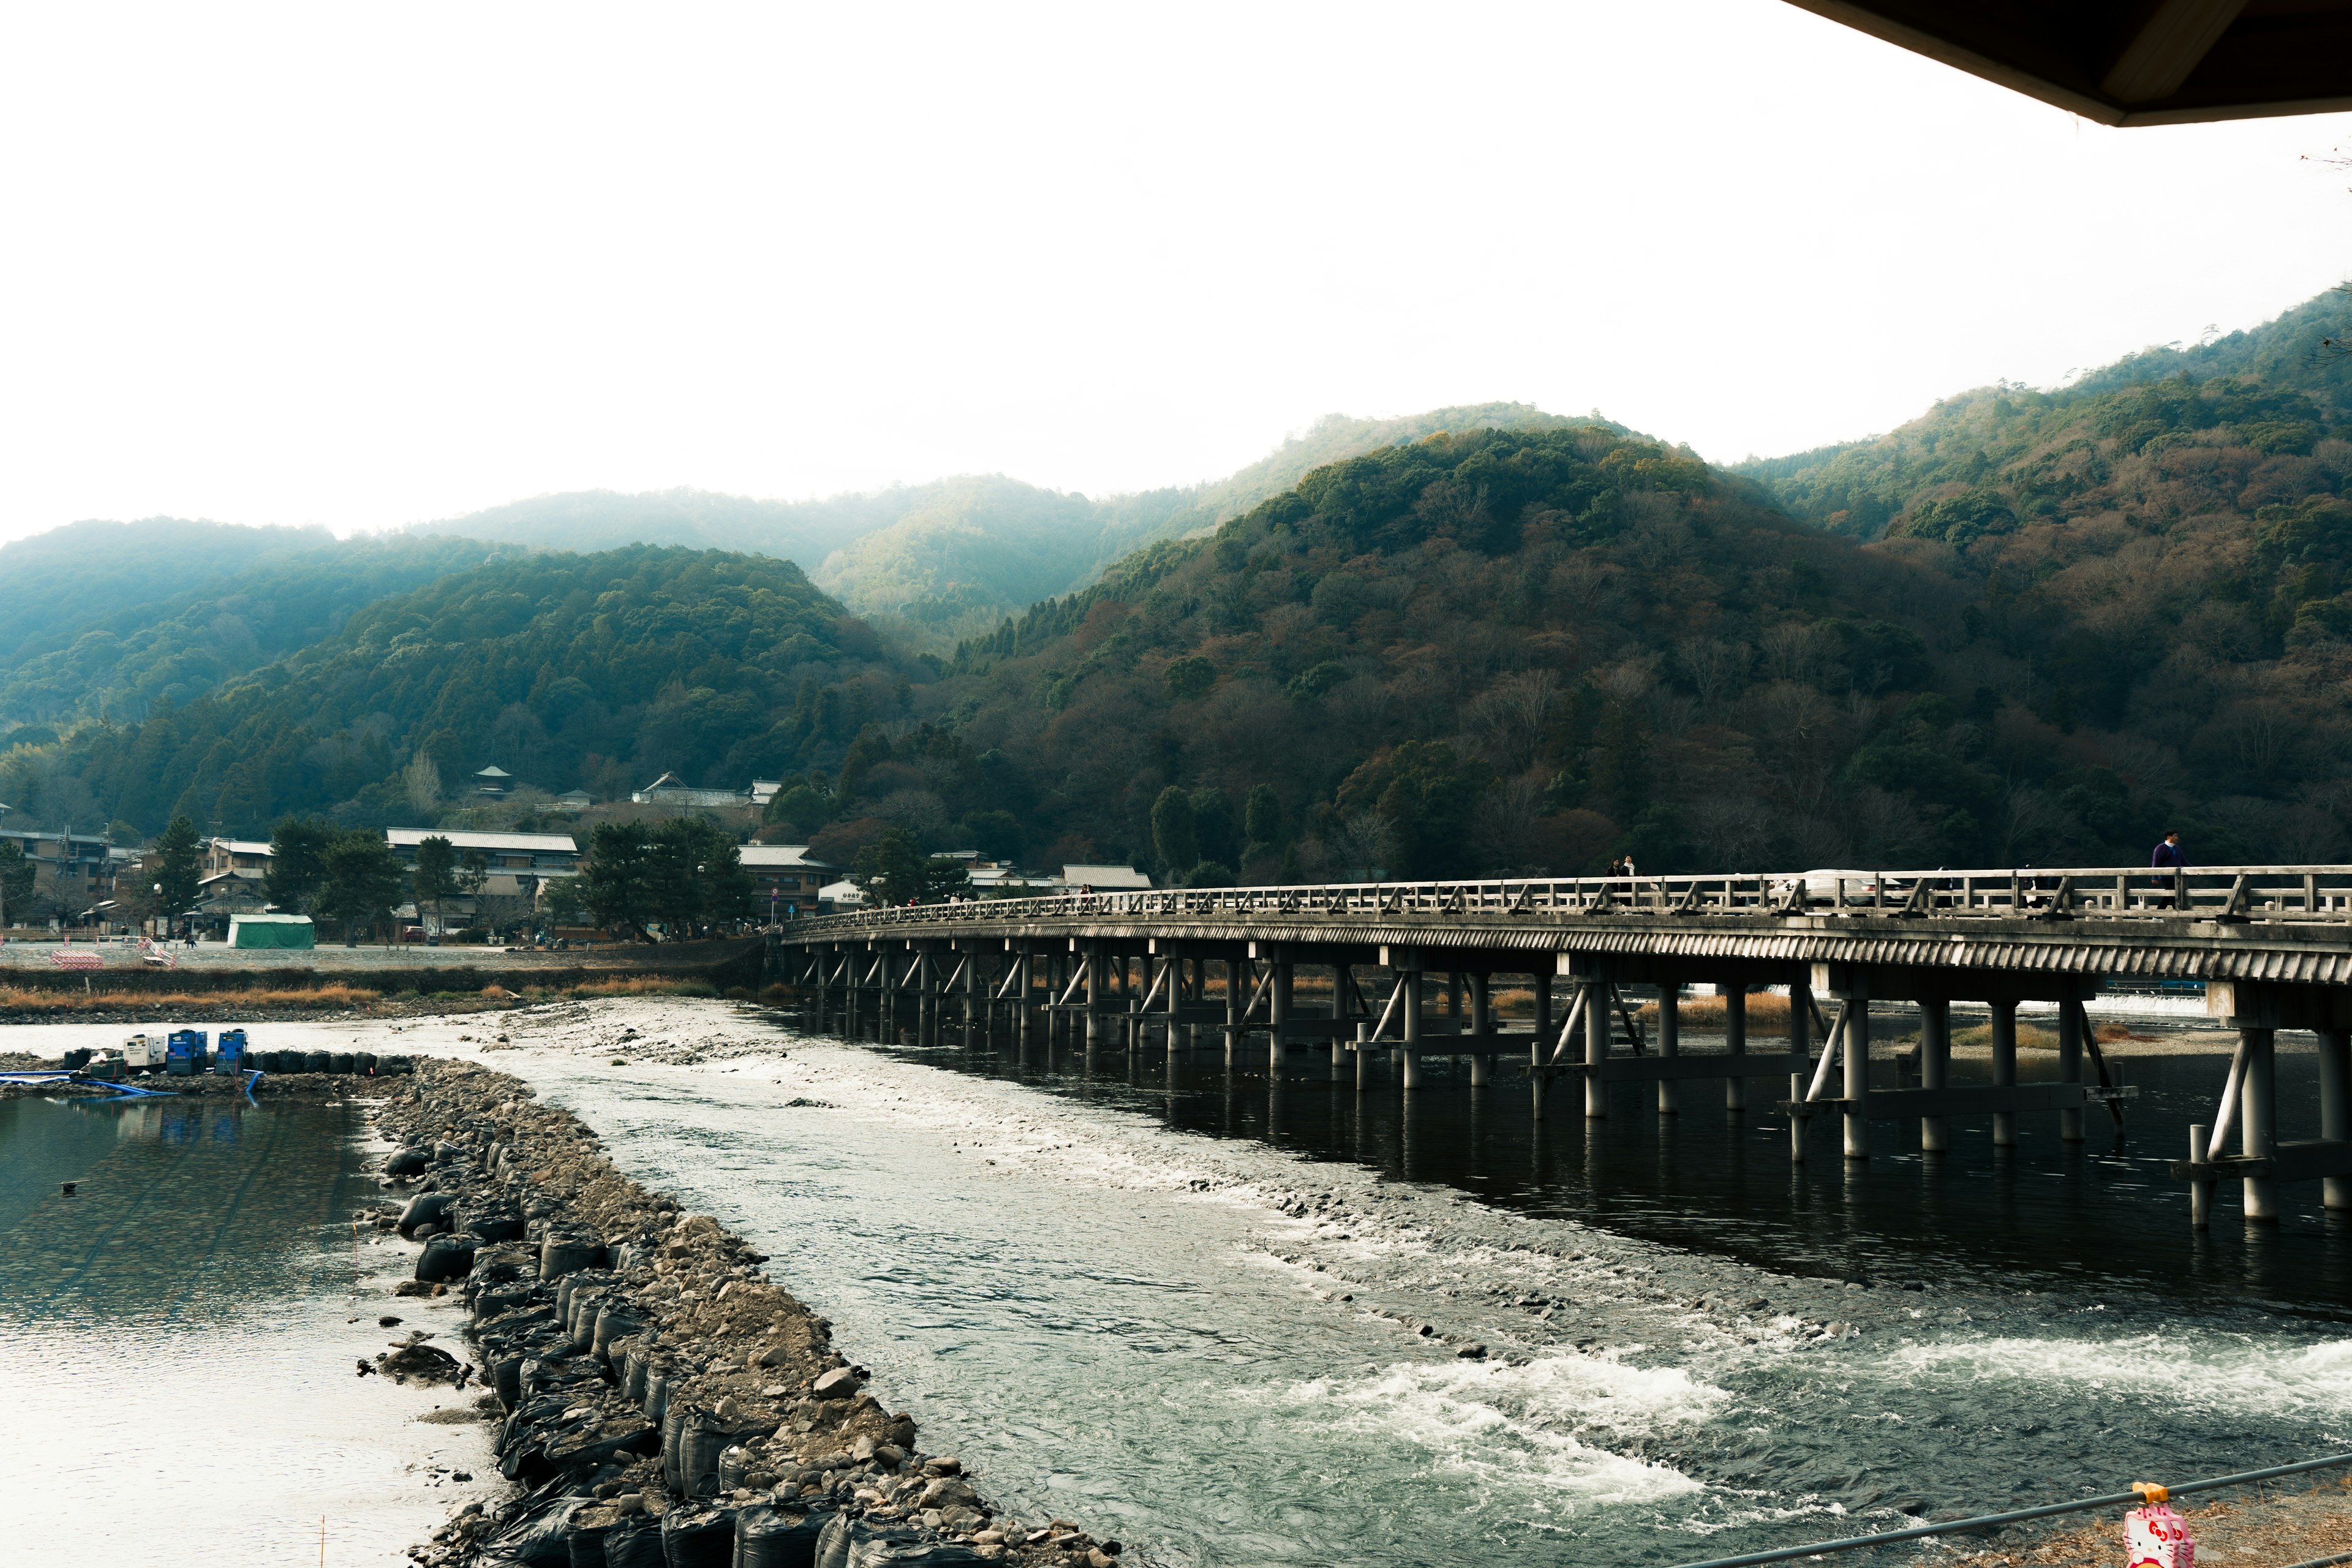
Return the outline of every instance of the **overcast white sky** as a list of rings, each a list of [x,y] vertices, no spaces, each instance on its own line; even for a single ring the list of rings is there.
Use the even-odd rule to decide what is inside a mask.
[[[982,469],[1095,494],[1223,474],[1328,411],[1384,415],[1493,398],[1609,415],[1728,461],[1887,429],[1947,393],[2003,377],[2046,384],[2141,345],[2257,323],[2352,271],[2352,202],[2343,174],[2298,160],[2352,140],[2346,116],[2119,132],[2094,126],[1769,0],[1403,6],[1187,4],[1152,6],[12,6],[0,18],[0,539],[82,518],[158,514],[376,527],[565,489],[695,487],[791,498]]]

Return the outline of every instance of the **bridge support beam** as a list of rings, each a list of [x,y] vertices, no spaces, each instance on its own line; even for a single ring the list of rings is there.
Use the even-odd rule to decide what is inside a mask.
[[[1493,1032],[1491,1000],[1491,974],[1483,971],[1472,973],[1470,977],[1472,1030],[1474,1035],[1482,1037]],[[1470,1056],[1470,1083],[1473,1088],[1485,1088],[1489,1081],[1490,1058],[1482,1053]]]
[[[1717,986],[1725,1004],[1725,1031],[1727,1054],[1736,1058],[1744,1058],[1747,1053],[1747,995],[1745,984],[1722,984]],[[1725,1079],[1726,1112],[1743,1112],[1746,1107],[1745,1080],[1741,1075],[1739,1060],[1735,1059],[1733,1072]]]
[[[1924,999],[1920,1004],[1922,1019],[1920,1061],[1922,1089],[1939,1089],[1948,1087],[1950,1057],[1949,1001],[1943,999]],[[1921,1118],[1921,1146],[1925,1152],[1942,1152],[1949,1150],[1949,1119],[1943,1115],[1927,1115]]]
[[[1607,1115],[1606,1083],[1601,1071],[1610,1052],[1613,991],[1607,980],[1596,977],[1585,983],[1585,1060],[1589,1070],[1585,1081],[1585,1113],[1588,1119],[1604,1119]]]
[[[2352,1031],[2336,1028],[2318,1030],[2321,1138],[2327,1141],[2352,1141]],[[2323,1179],[2323,1203],[2330,1210],[2352,1209],[2352,1177],[2333,1176]]]
[[[2240,1103],[2241,1154],[2247,1158],[2267,1158],[2276,1152],[2275,1030],[2268,1028],[2247,1028],[2240,1031],[2246,1056]],[[2280,1218],[2275,1180],[2266,1174],[2243,1177],[2243,1211],[2248,1221],[2269,1222]]]
[[[1790,1134],[1792,1163],[1802,1163],[1807,1156],[1806,1142],[1811,1113],[1802,1107],[1808,1085],[1805,1068],[1809,1066],[1812,1005],[1811,987],[1803,980],[1795,980],[1789,985],[1789,1045],[1792,1066],[1798,1069],[1790,1074]]]
[[[1403,1043],[1400,1053],[1402,1062],[1402,1089],[1409,1093],[1419,1087],[1419,1063],[1422,1018],[1422,973],[1416,954],[1400,975],[1399,983],[1403,988],[1402,1013]]]
[[[2013,1087],[2017,1081],[2016,1042],[2016,1002],[2000,999],[1990,1004],[1990,1038],[1992,1083],[1997,1087]],[[1996,1148],[2009,1148],[2017,1145],[2016,1112],[1997,1110],[1992,1116],[1992,1142]]]
[[[2059,1008],[2059,1079],[2062,1083],[2079,1084],[2083,1082],[2084,1049],[2083,1026],[2084,1021],[2079,1010],[2070,1003],[2061,1002]],[[2061,1142],[2077,1143],[2084,1142],[2084,1116],[2081,1109],[2064,1109],[2058,1112]]]
[[[1287,954],[1277,951],[1272,960],[1272,976],[1269,988],[1270,1029],[1268,1073],[1271,1079],[1279,1079],[1282,1076],[1288,1023],[1290,1018],[1294,975],[1294,965]]]
[[[1661,1060],[1679,1057],[1679,985],[1668,981],[1659,985],[1658,1053]],[[1677,1114],[1679,1110],[1678,1085],[1673,1079],[1662,1078],[1656,1085],[1656,1109],[1660,1115]]]

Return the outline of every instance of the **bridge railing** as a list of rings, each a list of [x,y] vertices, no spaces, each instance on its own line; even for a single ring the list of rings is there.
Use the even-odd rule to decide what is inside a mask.
[[[2210,866],[2182,870],[2137,868],[2048,868],[1911,871],[1820,870],[1811,872],[1365,883],[1111,891],[877,908],[799,920],[783,929],[792,935],[859,933],[898,927],[1133,918],[1245,919],[1261,916],[1318,916],[1367,921],[1475,915],[1532,918],[1606,915],[1984,919],[2263,920],[2352,924],[2352,866]]]

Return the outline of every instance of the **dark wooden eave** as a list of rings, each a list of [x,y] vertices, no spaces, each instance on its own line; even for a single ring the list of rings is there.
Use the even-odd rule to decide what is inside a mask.
[[[2352,0],[1789,0],[1802,8],[2107,125],[2160,124],[2352,110]]]

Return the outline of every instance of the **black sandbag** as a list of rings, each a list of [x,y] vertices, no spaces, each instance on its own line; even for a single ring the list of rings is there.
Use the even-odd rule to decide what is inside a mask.
[[[424,1173],[429,1163],[429,1152],[422,1148],[409,1147],[396,1152],[386,1162],[384,1169],[389,1175],[415,1175]],[[291,1053],[278,1053],[284,1056]]]
[[[602,1543],[605,1568],[667,1568],[660,1527],[655,1521],[640,1516],[624,1521],[606,1533]]]
[[[734,1516],[730,1510],[698,1509],[678,1504],[663,1516],[662,1537],[667,1568],[730,1568],[734,1546]]]
[[[336,1074],[347,1075],[352,1072],[354,1065],[354,1053],[345,1052],[330,1053],[330,1065],[328,1070]]]
[[[63,1053],[62,1065],[67,1071],[79,1071],[87,1067],[94,1053],[89,1047],[78,1047]]]
[[[581,1509],[594,1505],[594,1498],[567,1494],[536,1504],[521,1520],[500,1532],[482,1553],[482,1563],[526,1565],[551,1565],[554,1568],[566,1568],[570,1561],[569,1527],[572,1516]]]
[[[797,1513],[761,1506],[746,1509],[737,1516],[733,1568],[814,1568],[818,1543],[830,1517],[826,1512]]]
[[[594,1267],[602,1252],[601,1246],[575,1238],[551,1235],[543,1238],[541,1252],[540,1279],[557,1279],[572,1273]]]
[[[366,1052],[354,1053],[355,1069],[362,1073],[373,1074],[377,1064],[377,1058],[373,1053]]]
[[[312,1051],[306,1054],[303,1070],[312,1073],[325,1073],[331,1070],[332,1058],[331,1053],[323,1051]]]
[[[422,1224],[441,1224],[447,1219],[458,1203],[457,1194],[442,1193],[425,1193],[410,1199],[398,1218],[396,1228],[401,1235],[407,1236]]]
[[[465,1217],[466,1227],[488,1242],[519,1241],[524,1237],[526,1223],[519,1211],[509,1208],[488,1207],[469,1207]]]
[[[428,1239],[416,1262],[415,1278],[421,1282],[435,1283],[462,1279],[471,1270],[476,1254],[478,1238],[462,1233],[448,1235],[437,1235]]]

